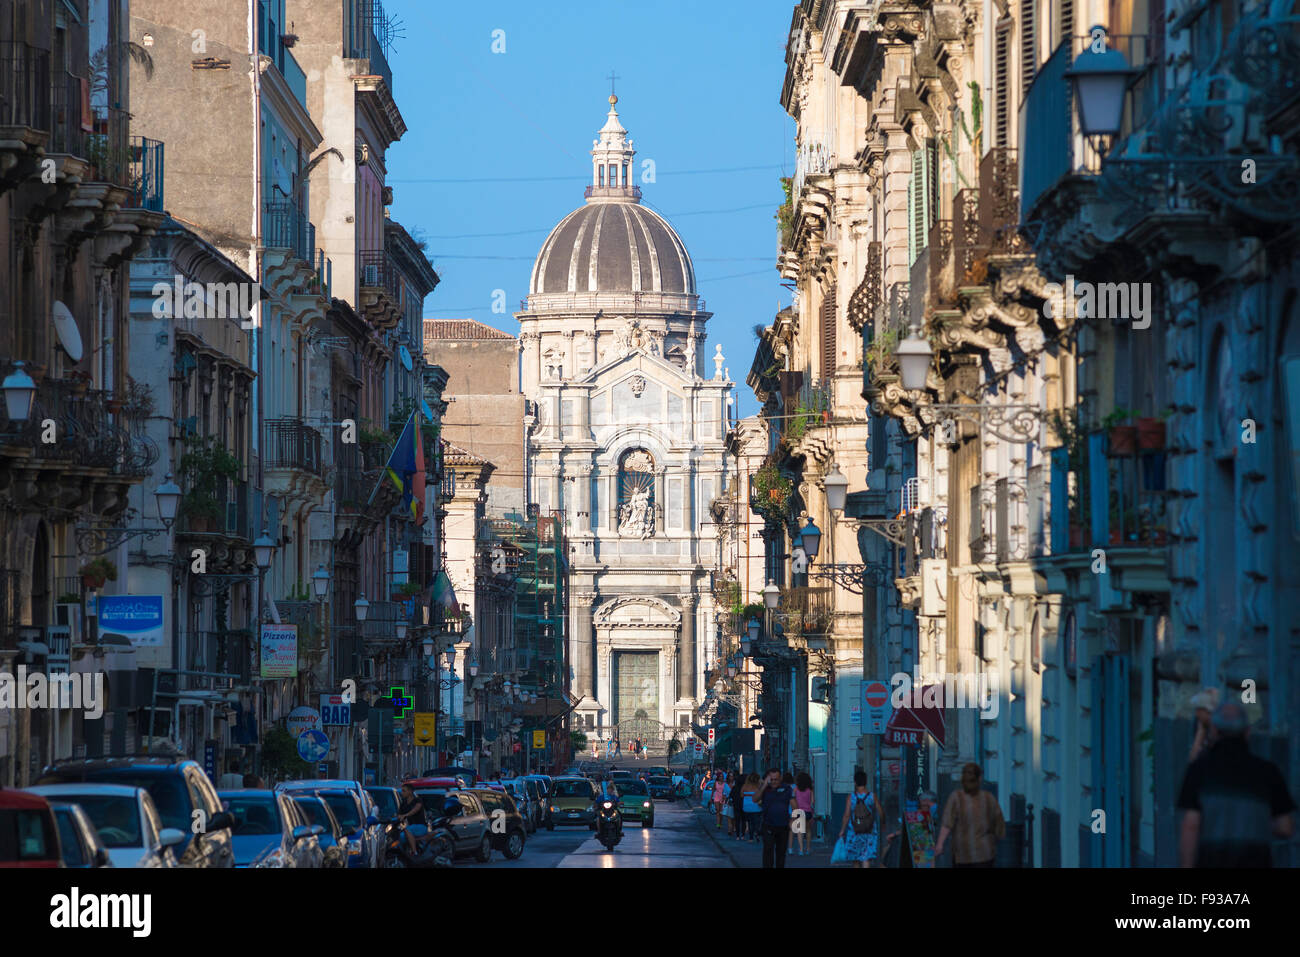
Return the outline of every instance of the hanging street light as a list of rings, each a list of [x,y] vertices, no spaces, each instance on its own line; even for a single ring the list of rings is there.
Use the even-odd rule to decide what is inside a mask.
[[[26,422],[30,416],[37,385],[23,368],[24,362],[20,360],[15,362],[14,370],[5,378],[0,386],[4,393],[6,412],[9,420],[17,422]]]
[[[921,334],[919,325],[913,324],[909,336],[897,345],[896,352],[900,368],[900,380],[903,389],[907,391],[919,391],[925,388],[929,370],[933,356],[933,351],[929,343]]]
[[[778,609],[780,598],[780,590],[770,578],[762,591],[765,609],[774,610]]]
[[[801,544],[809,562],[815,561],[819,551],[820,540],[822,536],[821,530],[815,524],[811,516],[807,516],[807,523],[800,533]]]
[[[1120,133],[1123,119],[1125,95],[1129,85],[1137,71],[1130,67],[1123,53],[1108,46],[1106,29],[1098,24],[1089,32],[1093,42],[1076,59],[1064,75],[1070,80],[1074,99],[1078,106],[1080,130],[1085,137],[1113,136]]]
[[[358,622],[365,622],[368,612],[369,603],[363,592],[354,604],[356,616]]]
[[[848,484],[848,480],[840,471],[837,463],[832,463],[831,470],[822,478],[829,509],[834,513],[842,512],[845,508]]]
[[[330,576],[322,562],[318,567],[311,577],[315,596],[319,599],[324,599],[327,595],[329,587]]]
[[[165,528],[169,531],[177,516],[178,509],[182,494],[180,487],[173,481],[173,473],[167,472],[164,481],[154,492],[160,518]],[[267,567],[263,564],[258,560],[259,567]],[[255,550],[260,543],[260,539],[254,546]]]
[[[261,535],[253,544],[255,563],[259,569],[266,570],[270,566],[275,548],[275,543],[269,536],[268,530],[264,529]],[[160,515],[162,510],[160,504]]]

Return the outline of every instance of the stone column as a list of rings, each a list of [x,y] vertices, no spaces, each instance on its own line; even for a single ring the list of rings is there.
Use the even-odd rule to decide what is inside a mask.
[[[576,696],[595,696],[594,673],[594,663],[595,647],[592,625],[592,610],[597,597],[596,592],[574,592],[573,597],[573,636],[570,649],[572,668],[573,691]]]
[[[594,524],[591,506],[591,477],[593,466],[586,464],[575,466],[575,482],[576,486],[575,503],[576,512],[575,519],[575,529],[579,534],[591,532]]]
[[[679,700],[693,698],[695,688],[696,661],[695,620],[698,595],[691,593],[680,595],[681,615],[681,630],[679,660],[677,671],[677,696]]]

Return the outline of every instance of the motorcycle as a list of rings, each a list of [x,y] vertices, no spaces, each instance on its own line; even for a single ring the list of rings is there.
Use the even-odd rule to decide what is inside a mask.
[[[454,839],[449,822],[461,809],[461,803],[450,797],[443,807],[443,815],[432,823],[424,834],[416,835],[416,853],[412,855],[406,839],[406,822],[393,819],[385,825],[384,853],[384,866],[395,868],[448,868],[454,865]]]
[[[621,816],[616,802],[610,798],[602,798],[597,813],[597,838],[606,847],[607,851],[612,852],[614,848],[622,839],[622,825]]]

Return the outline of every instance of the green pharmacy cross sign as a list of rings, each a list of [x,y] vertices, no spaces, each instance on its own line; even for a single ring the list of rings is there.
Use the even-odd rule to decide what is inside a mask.
[[[403,719],[413,708],[413,701],[411,697],[404,694],[404,687],[392,687],[388,698],[382,700],[388,701],[391,706],[394,720]]]

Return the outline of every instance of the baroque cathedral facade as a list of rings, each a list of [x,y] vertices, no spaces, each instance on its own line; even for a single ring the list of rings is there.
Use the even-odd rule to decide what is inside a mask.
[[[712,508],[728,481],[725,452],[730,390],[720,346],[705,354],[706,303],[697,295],[693,265],[684,243],[665,219],[641,204],[633,166],[634,152],[611,95],[607,119],[592,147],[592,179],[583,205],[560,221],[540,248],[520,322],[521,387],[532,413],[525,419],[529,498],[542,514],[562,514],[570,543],[570,690],[577,700],[574,726],[601,740],[659,740],[690,724],[703,693],[704,665],[711,654],[717,619],[711,589],[720,546]]]

